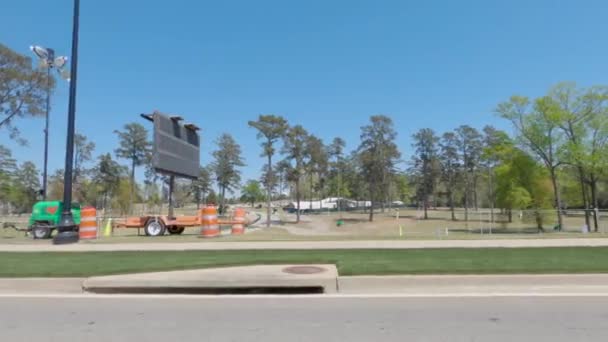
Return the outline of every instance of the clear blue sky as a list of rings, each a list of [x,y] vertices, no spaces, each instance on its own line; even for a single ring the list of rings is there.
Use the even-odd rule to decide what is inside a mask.
[[[420,128],[431,127],[440,133],[466,123],[480,128],[487,123],[508,129],[508,124],[492,115],[493,107],[515,93],[537,97],[558,81],[575,81],[582,86],[605,84],[608,73],[608,3],[604,0],[544,0],[378,1],[336,0],[280,1],[276,0],[238,1],[98,1],[82,0],[77,108],[77,129],[97,143],[96,153],[113,151],[117,143],[112,131],[133,120],[146,124],[137,114],[157,110],[181,115],[202,127],[202,162],[209,162],[214,139],[224,131],[233,134],[242,145],[248,166],[244,170],[244,179],[257,177],[263,161],[254,132],[246,123],[261,113],[283,114],[291,123],[299,123],[328,142],[336,135],[346,138],[349,150],[358,144],[360,128],[372,114],[388,114],[394,119],[399,135],[399,145],[406,158],[410,153],[410,135]],[[70,54],[72,0],[18,0],[3,5],[0,14],[0,42],[21,53],[29,53],[28,46],[34,43],[55,48],[58,54]],[[68,86],[62,83],[54,96],[51,129],[51,169],[63,167]],[[11,147],[19,160],[33,160],[41,165],[43,119],[20,120],[19,125],[31,145],[19,148],[0,131],[0,143]]]

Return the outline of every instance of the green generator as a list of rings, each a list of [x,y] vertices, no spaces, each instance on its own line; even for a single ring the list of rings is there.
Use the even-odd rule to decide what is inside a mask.
[[[51,237],[52,233],[57,227],[60,221],[62,212],[64,210],[62,201],[41,201],[33,205],[32,214],[29,220],[29,229],[35,239],[47,239]],[[73,216],[74,223],[78,225],[80,224],[81,216],[81,208],[79,203],[72,203],[72,207],[71,211]]]

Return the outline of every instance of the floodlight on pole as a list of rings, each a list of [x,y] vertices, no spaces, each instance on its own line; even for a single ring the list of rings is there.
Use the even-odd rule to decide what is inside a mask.
[[[68,57],[62,56],[55,57],[55,52],[53,49],[40,46],[36,45],[31,45],[30,49],[39,59],[39,64],[40,68],[49,69],[56,69],[61,78],[65,79],[69,81],[70,79],[70,75],[69,70],[64,68],[67,62]]]
[[[34,54],[36,54],[40,59],[45,61],[52,60],[54,57],[54,50],[52,49],[48,49],[41,46],[33,45],[34,46],[30,46],[30,48]]]
[[[59,69],[62,69],[65,65],[68,59],[68,58],[64,56],[60,56],[56,58],[55,57],[54,63],[55,67]]]
[[[51,80],[51,69],[55,68],[60,74],[68,70],[63,69],[68,58],[63,56],[55,57],[55,53],[53,49],[35,45],[29,47],[30,49],[39,59],[39,66],[47,71],[46,98],[46,108],[44,136],[45,141],[44,146],[44,160],[43,181],[42,196],[45,201],[47,196],[48,162],[48,144],[49,136],[50,104]]]

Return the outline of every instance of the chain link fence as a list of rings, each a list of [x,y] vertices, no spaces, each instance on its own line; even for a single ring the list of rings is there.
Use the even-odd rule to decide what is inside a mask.
[[[423,209],[408,209],[399,209],[396,214],[392,213],[385,213],[384,216],[398,216],[415,221],[407,225],[413,233],[423,235],[433,233],[440,238],[455,233],[474,235],[496,235],[516,237],[520,235],[559,233],[563,235],[570,233],[586,234],[593,233],[608,234],[608,210],[565,210],[561,212],[562,224],[559,224],[557,210],[518,210],[508,211],[497,209],[493,210],[485,209],[472,210],[439,208],[427,210],[426,215]]]

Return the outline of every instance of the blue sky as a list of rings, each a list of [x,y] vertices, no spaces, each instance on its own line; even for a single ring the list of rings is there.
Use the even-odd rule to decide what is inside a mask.
[[[605,22],[608,2],[600,0],[540,0],[382,1],[332,0],[284,1],[271,0],[244,1],[81,1],[81,24],[76,128],[97,143],[97,153],[113,151],[117,143],[112,131],[133,120],[148,125],[137,114],[157,110],[181,115],[202,128],[202,162],[209,162],[214,140],[224,131],[233,134],[243,148],[247,165],[243,179],[256,178],[263,161],[254,131],[246,123],[262,113],[280,114],[329,142],[335,135],[344,137],[350,150],[358,145],[360,127],[366,124],[370,115],[381,113],[393,117],[399,134],[398,143],[406,158],[411,153],[410,137],[417,129],[429,127],[440,133],[466,123],[480,128],[489,123],[508,130],[508,124],[492,115],[496,104],[515,93],[538,97],[558,81],[575,81],[582,86],[605,84],[608,73],[608,26]],[[29,45],[34,43],[55,48],[58,54],[70,54],[72,0],[22,0],[3,5],[0,14],[0,42],[27,55]],[[61,83],[53,97],[50,169],[63,167],[68,87]],[[0,130],[0,143],[11,147],[19,160],[32,160],[41,164],[43,119],[21,120],[18,125],[30,143],[28,147],[18,147]]]

